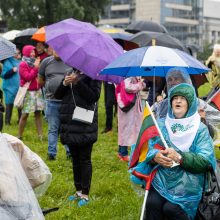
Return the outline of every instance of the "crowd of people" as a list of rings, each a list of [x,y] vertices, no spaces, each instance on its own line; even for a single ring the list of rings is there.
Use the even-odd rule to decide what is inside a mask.
[[[214,132],[209,122],[197,96],[188,72],[183,68],[171,68],[156,90],[156,95],[152,82],[143,77],[129,77],[124,80],[125,92],[135,94],[135,99],[132,107],[127,111],[123,111],[117,103],[115,95],[115,85],[109,82],[104,82],[106,121],[102,136],[110,132],[114,132],[113,125],[114,107],[118,125],[118,150],[117,155],[120,161],[129,162],[129,147],[136,143],[141,126],[146,99],[147,99],[158,122],[162,133],[170,148],[159,150],[154,147],[158,142],[158,138],[149,140],[149,150],[146,156],[146,160],[152,167],[159,165],[157,173],[152,183],[146,207],[148,220],[164,219],[164,215],[169,219],[187,220],[194,218],[202,194],[204,178],[204,173],[216,166],[215,161],[213,142]],[[101,91],[101,81],[92,79],[82,72],[65,64],[54,50],[39,41],[35,47],[31,45],[25,45],[22,49],[22,53],[18,48],[15,56],[3,60],[1,68],[2,88],[4,94],[5,112],[5,125],[10,127],[12,118],[14,100],[20,86],[29,85],[24,101],[23,109],[18,109],[18,137],[21,141],[25,135],[25,127],[30,113],[34,113],[38,137],[42,141],[42,114],[48,124],[48,148],[47,152],[49,160],[56,160],[59,135],[61,142],[65,147],[67,159],[71,157],[75,189],[74,195],[70,196],[69,200],[77,200],[80,207],[88,204],[92,175],[92,162],[91,158],[93,146],[98,137],[98,103]],[[215,92],[219,88],[220,70],[220,45],[215,45],[212,56],[207,60],[207,64],[212,70],[207,77]],[[81,118],[85,108],[91,112],[91,121]],[[181,165],[171,169],[174,160]]]

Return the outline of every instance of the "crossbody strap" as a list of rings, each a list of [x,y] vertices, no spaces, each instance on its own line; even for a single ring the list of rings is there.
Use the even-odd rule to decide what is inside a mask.
[[[73,87],[71,82],[70,87],[73,100],[73,102],[76,108],[76,103],[75,98],[73,92]],[[95,102],[94,110],[95,112],[96,104]]]
[[[72,96],[75,107],[76,107],[76,104],[73,92],[72,84],[71,82],[70,87]]]

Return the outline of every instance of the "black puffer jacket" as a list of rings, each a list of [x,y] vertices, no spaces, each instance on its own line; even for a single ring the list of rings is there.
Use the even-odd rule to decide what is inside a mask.
[[[55,96],[58,99],[62,99],[62,103],[60,111],[60,118],[61,122],[60,131],[60,136],[62,144],[66,144],[71,146],[71,145],[92,143],[96,142],[98,133],[98,105],[97,101],[99,100],[101,88],[101,81],[93,80],[86,76],[77,83],[77,84],[72,86],[72,90],[74,95],[75,101],[77,106],[91,110],[95,107],[95,112],[93,122],[92,124],[86,124],[78,121],[72,120],[72,115],[75,108],[72,95],[70,86],[64,86],[62,82],[56,91]],[[97,103],[96,108],[95,103]]]

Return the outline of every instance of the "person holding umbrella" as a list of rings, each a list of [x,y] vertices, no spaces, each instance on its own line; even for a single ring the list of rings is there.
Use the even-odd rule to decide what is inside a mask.
[[[88,204],[89,200],[89,195],[92,176],[92,166],[91,157],[93,145],[97,140],[98,132],[98,112],[97,103],[100,97],[101,85],[101,81],[94,80],[86,75],[81,73],[78,70],[73,73],[67,74],[55,92],[55,98],[62,100],[60,110],[60,138],[63,145],[68,145],[71,154],[72,160],[74,183],[76,189],[76,193],[68,199],[78,201],[78,206],[80,207]],[[88,112],[90,120],[86,122],[86,112]]]
[[[198,100],[194,88],[190,84],[183,83],[173,87],[169,92],[168,99],[168,113],[165,119],[159,120],[159,127],[166,141],[170,147],[164,150],[158,150],[153,147],[157,144],[159,139],[155,138],[149,140],[149,150],[147,154],[146,162],[152,166],[158,165],[157,172],[152,182],[146,205],[146,220],[161,220],[165,217],[170,220],[178,219],[179,220],[185,220],[194,219],[203,191],[204,177],[204,173],[212,167],[215,169],[216,161],[214,152],[213,143],[211,139],[206,126],[201,121],[197,110]],[[172,160],[180,164],[180,165],[172,168]]]

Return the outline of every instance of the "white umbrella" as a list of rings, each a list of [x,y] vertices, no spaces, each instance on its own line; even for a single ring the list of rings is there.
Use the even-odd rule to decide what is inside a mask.
[[[2,37],[3,37],[8,40],[13,41],[17,34],[21,32],[20,30],[13,30],[9,31],[3,34]]]

